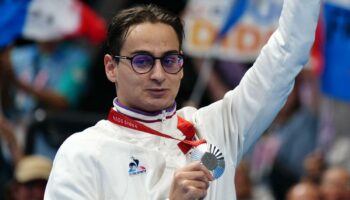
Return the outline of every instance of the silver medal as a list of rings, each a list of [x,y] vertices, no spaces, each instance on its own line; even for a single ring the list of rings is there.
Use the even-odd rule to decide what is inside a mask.
[[[225,161],[222,153],[215,145],[205,143],[200,145],[193,149],[190,153],[190,159],[193,161],[200,161],[212,174],[214,178],[215,179],[219,178],[223,173],[225,169]]]

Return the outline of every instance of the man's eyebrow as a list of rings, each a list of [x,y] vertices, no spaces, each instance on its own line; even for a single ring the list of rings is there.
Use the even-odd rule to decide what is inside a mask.
[[[170,54],[180,54],[180,51],[176,50],[171,50],[169,51],[168,51],[164,53],[163,54],[163,55]]]
[[[151,54],[151,52],[144,50],[136,50],[129,53],[132,55],[141,54]]]
[[[144,50],[135,50],[137,51],[133,51],[129,54],[131,55],[142,54],[147,54],[155,56],[154,55],[152,52]],[[178,50],[168,50],[170,51],[163,52],[161,56],[168,54],[180,54],[180,51]]]

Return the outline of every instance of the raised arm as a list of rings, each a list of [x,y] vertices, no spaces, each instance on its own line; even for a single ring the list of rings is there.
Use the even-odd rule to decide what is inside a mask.
[[[271,123],[274,118],[285,102],[293,86],[295,78],[309,58],[309,52],[313,42],[320,8],[320,0],[285,0],[278,27],[262,50],[259,56],[253,66],[246,74],[243,78],[239,86],[234,90],[228,92],[222,100],[200,110],[195,114],[193,120],[197,128],[202,135],[215,143],[221,144],[225,144],[223,148],[226,150],[235,165],[242,155],[244,150],[248,149]]]

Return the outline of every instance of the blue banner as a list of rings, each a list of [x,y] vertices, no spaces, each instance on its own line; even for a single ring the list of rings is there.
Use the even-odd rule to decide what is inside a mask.
[[[324,93],[329,96],[337,99],[346,101],[350,101],[350,61],[349,57],[350,53],[350,10],[338,4],[325,3],[324,8],[325,36],[326,34],[325,43],[324,58],[325,64],[323,73],[321,79],[321,86]]]

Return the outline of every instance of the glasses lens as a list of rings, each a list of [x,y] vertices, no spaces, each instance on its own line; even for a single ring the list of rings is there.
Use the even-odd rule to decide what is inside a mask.
[[[137,55],[133,57],[132,62],[132,66],[135,71],[139,73],[144,73],[148,72],[152,68],[154,61],[153,57],[149,55]]]
[[[168,54],[170,55],[165,55],[162,60],[162,64],[164,69],[167,73],[176,73],[180,71],[183,65],[183,56],[179,54]]]

